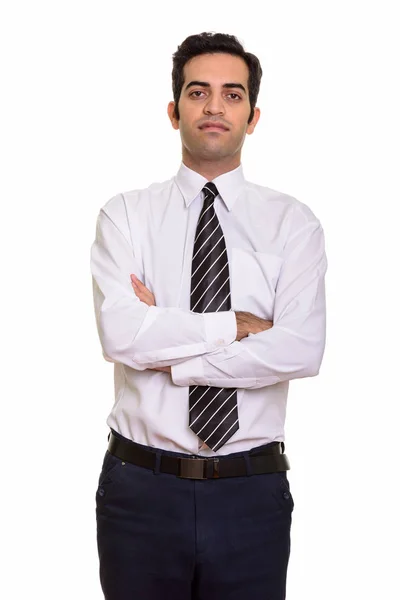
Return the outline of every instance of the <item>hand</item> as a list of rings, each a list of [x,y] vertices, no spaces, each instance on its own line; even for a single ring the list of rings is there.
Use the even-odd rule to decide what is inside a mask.
[[[145,303],[149,306],[154,306],[156,305],[154,296],[150,290],[133,274],[131,274],[131,283],[134,291],[136,295],[141,301]]]
[[[138,298],[149,306],[154,306],[156,305],[154,296],[150,290],[133,274],[131,274],[131,282],[133,289],[135,293]],[[152,370],[163,371],[170,373],[171,369],[170,365],[165,367],[160,367],[149,369]]]
[[[235,312],[237,324],[237,334],[236,341],[239,341],[250,333],[255,334],[269,329],[273,326],[273,322],[268,320],[263,319],[249,312],[239,311],[240,312]]]
[[[165,372],[171,373],[171,366],[167,366],[163,367],[154,367],[151,369],[150,370],[164,371]]]

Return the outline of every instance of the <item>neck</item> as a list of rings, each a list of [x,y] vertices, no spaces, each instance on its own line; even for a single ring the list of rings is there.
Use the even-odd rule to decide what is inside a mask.
[[[240,165],[240,152],[236,154],[217,161],[193,157],[191,156],[184,147],[182,150],[182,162],[189,168],[198,173],[210,181],[223,174],[233,170]]]

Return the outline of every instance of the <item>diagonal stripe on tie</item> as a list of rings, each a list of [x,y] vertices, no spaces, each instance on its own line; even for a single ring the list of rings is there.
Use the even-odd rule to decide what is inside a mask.
[[[214,183],[209,182],[203,187],[204,201],[197,225],[193,250],[192,265],[190,305],[192,310],[196,312],[212,312],[231,310],[229,267],[225,241],[222,229],[214,208],[214,201],[219,193]],[[199,438],[215,451],[222,447],[239,428],[239,423],[237,401],[237,390],[233,388],[220,388],[208,386],[189,386],[189,426]]]
[[[208,275],[209,280],[212,276],[214,271],[215,271],[221,266],[219,265],[213,270],[214,265],[216,265],[218,259],[216,259],[211,267],[210,267],[206,270],[205,270],[204,274],[202,273],[198,274],[200,278],[197,284],[197,286],[195,281],[192,282],[192,286],[195,285],[192,292],[191,293],[192,296],[196,290],[198,286],[207,275]],[[229,270],[228,263],[225,263],[222,268],[218,271],[217,276],[218,276],[222,273],[224,269],[227,269],[227,273],[229,273]],[[224,251],[218,256],[220,256],[224,253],[226,253],[226,250],[222,250]],[[213,279],[212,284],[214,280],[215,279]]]
[[[229,267],[227,262],[224,265],[213,278],[202,294],[201,291],[204,286],[199,290],[198,295],[193,297],[192,302],[196,302],[195,303],[192,310],[194,311],[196,310],[196,306],[204,297],[212,286],[216,287],[215,286],[216,283],[220,278],[225,279],[227,274],[229,280]],[[208,272],[209,274],[208,279],[210,279],[214,274],[213,270],[210,269]],[[192,292],[194,293],[199,286],[201,282],[199,282]]]

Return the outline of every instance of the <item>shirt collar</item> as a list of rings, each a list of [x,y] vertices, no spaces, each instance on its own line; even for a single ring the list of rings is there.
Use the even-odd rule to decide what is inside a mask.
[[[242,163],[235,169],[220,175],[211,181],[215,184],[221,197],[230,212],[237,198],[245,186],[245,182]],[[186,207],[189,207],[192,201],[197,197],[204,186],[209,180],[198,173],[189,168],[182,162],[177,174],[174,179],[184,198]]]

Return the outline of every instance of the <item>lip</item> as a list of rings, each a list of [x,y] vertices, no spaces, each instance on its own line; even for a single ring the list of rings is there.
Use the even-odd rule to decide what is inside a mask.
[[[216,123],[214,124],[210,123],[206,123],[199,127],[201,130],[210,131],[219,131],[221,132],[228,131],[228,128],[221,124],[220,125]]]
[[[201,130],[208,132],[221,132],[219,133],[227,132],[227,130],[223,128],[219,127],[205,127]]]

